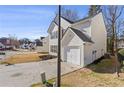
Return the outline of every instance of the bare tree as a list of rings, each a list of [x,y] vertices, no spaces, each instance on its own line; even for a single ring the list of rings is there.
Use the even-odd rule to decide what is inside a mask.
[[[113,58],[115,62],[116,66],[115,64],[117,74],[119,78],[119,74],[120,64],[118,60],[117,53],[118,55],[118,48],[117,43],[118,33],[120,29],[119,30],[120,27],[119,18],[121,15],[123,11],[123,6],[116,6],[113,5],[109,6],[104,6],[104,15],[106,19],[106,23],[108,27],[107,31],[108,29],[108,32],[110,32],[112,40],[111,45],[112,43],[112,52]]]
[[[61,16],[73,22],[78,20],[79,19],[78,12],[75,10],[67,9],[63,6],[61,9]],[[59,12],[55,13],[58,14],[58,13]]]
[[[117,33],[117,37],[119,40],[120,36],[123,36],[124,28],[124,20],[123,19],[119,19],[116,25],[117,25],[117,29],[116,27],[117,32],[116,35]]]
[[[14,35],[10,35],[9,33],[9,37],[11,45],[12,46],[16,48],[19,48],[19,42],[15,34]]]
[[[89,11],[88,12],[88,16],[92,16],[100,12],[101,12],[101,5],[90,5]]]

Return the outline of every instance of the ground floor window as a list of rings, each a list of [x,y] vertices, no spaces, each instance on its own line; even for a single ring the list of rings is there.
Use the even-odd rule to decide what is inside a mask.
[[[58,47],[57,45],[51,45],[50,48],[51,52],[57,53]]]
[[[97,50],[93,50],[92,53],[92,59],[93,61],[96,60],[96,56]]]

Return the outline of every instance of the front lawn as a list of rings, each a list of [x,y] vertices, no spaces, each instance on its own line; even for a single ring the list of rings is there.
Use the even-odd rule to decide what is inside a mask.
[[[8,64],[14,64],[21,63],[34,62],[40,61],[43,59],[41,57],[45,55],[49,55],[46,53],[30,53],[30,52],[26,54],[17,54],[12,56],[8,58],[3,62],[1,64],[7,63]]]
[[[105,87],[103,86],[108,87],[116,87],[123,86],[124,88],[124,74],[122,73],[120,73],[120,77],[118,78],[115,73],[115,70],[114,65],[111,59],[105,59],[101,60],[101,62],[97,64],[92,64],[86,67],[76,71],[62,76],[61,80],[62,82],[62,87]],[[55,79],[50,79],[52,80],[47,80],[52,83],[55,82]],[[38,88],[39,86],[43,86],[40,82],[38,86],[37,84]]]

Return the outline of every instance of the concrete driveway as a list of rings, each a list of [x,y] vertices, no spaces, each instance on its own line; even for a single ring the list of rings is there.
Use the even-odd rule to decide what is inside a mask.
[[[41,82],[41,78],[40,75],[42,72],[46,72],[46,78],[49,79],[56,77],[57,67],[56,69],[57,63],[56,65],[57,59],[50,59],[52,60],[47,60],[38,62],[26,63],[11,65],[10,66],[0,65],[0,86],[3,87],[27,87],[31,85],[32,84],[39,82]],[[62,74],[65,74],[71,72],[80,68],[82,67],[75,65],[74,65],[64,62],[60,63],[62,64]]]

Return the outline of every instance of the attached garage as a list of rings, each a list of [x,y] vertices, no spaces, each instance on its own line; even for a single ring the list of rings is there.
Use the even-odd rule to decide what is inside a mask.
[[[81,59],[80,61],[81,57],[81,52],[80,47],[76,46],[70,46],[66,47],[65,51],[66,57],[66,61],[73,64],[80,65],[81,65]]]
[[[90,39],[82,32],[72,28],[68,28],[68,29],[65,34],[63,38],[62,39],[62,51],[61,49],[62,53],[62,61],[77,65],[84,66],[85,66],[84,57],[84,44],[87,42],[92,43],[92,41],[90,41]]]

